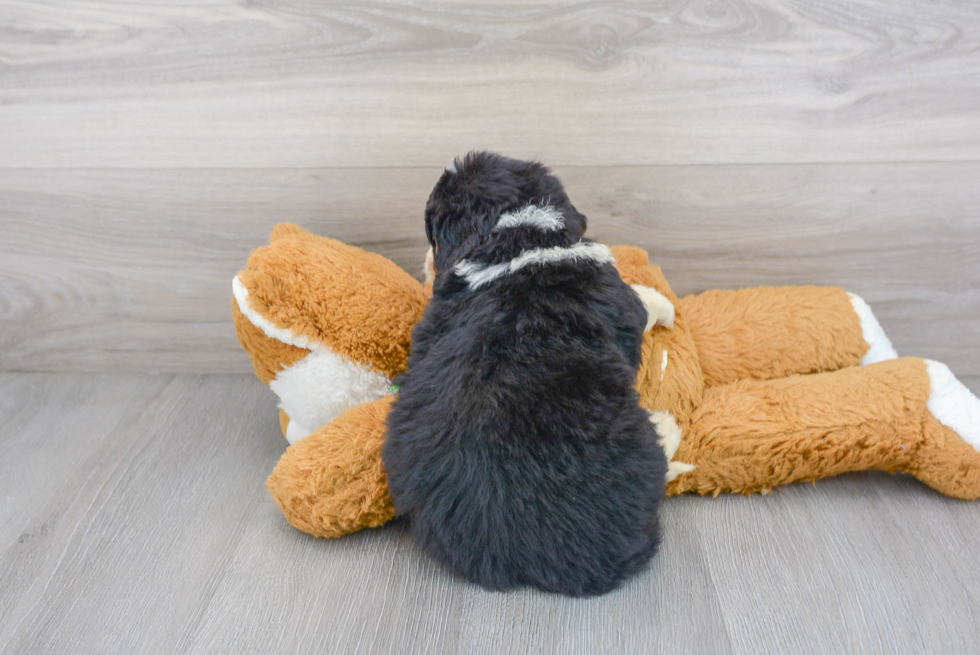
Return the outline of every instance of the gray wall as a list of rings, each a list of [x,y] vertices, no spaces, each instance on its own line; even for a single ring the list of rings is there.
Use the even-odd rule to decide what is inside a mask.
[[[424,250],[421,214],[430,187],[448,158],[476,146],[540,159],[556,168],[599,239],[647,247],[679,293],[761,284],[838,283],[869,300],[900,352],[946,360],[958,375],[980,375],[980,60],[976,48],[980,9],[975,2],[651,3],[604,2],[553,4],[310,3],[293,0],[262,6],[134,5],[104,1],[67,8],[58,3],[4,3],[0,11],[0,75],[0,370],[247,371],[230,322],[230,279],[278,221],[289,221],[386,255],[415,273]]]

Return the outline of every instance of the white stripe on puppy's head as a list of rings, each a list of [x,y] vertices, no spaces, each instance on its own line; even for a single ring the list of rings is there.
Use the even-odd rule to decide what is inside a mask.
[[[525,226],[531,226],[543,231],[557,231],[565,228],[565,223],[562,213],[553,206],[544,206],[528,205],[518,211],[502,214],[494,228],[496,230]]]
[[[530,204],[519,210],[502,214],[493,229],[494,231],[525,226],[529,226],[545,232],[559,231],[565,228],[565,221],[561,211],[550,205],[540,206]],[[492,266],[488,266],[463,260],[456,265],[456,273],[467,278],[471,288],[478,288],[508,272],[510,263]],[[433,282],[436,275],[434,260],[434,251],[431,246],[426,255],[423,271],[425,283]],[[455,173],[455,168],[447,167],[447,171]]]

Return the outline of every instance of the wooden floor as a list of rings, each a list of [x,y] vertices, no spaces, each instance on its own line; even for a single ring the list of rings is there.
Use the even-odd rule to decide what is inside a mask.
[[[879,474],[853,475],[755,497],[673,498],[664,507],[664,547],[649,571],[613,595],[575,601],[531,592],[490,594],[448,577],[417,551],[403,525],[317,542],[285,524],[264,484],[283,448],[272,394],[250,374],[230,321],[230,280],[278,221],[287,221],[383,254],[415,273],[425,250],[421,216],[428,192],[448,159],[474,147],[540,159],[555,168],[597,239],[647,247],[678,293],[753,285],[836,284],[866,297],[901,354],[937,358],[980,391],[980,3],[975,0],[590,0],[495,3],[486,0],[254,1],[0,0],[0,653],[509,653],[980,653],[980,506],[944,498],[910,479]]]
[[[980,645],[980,515],[975,504],[945,498],[911,479],[883,474],[861,474],[786,488],[766,496],[674,497],[663,508],[664,545],[650,569],[618,591],[598,599],[576,600],[533,592],[490,593],[456,579],[434,565],[413,544],[404,526],[393,525],[332,541],[311,539],[286,524],[263,484],[284,447],[268,388],[249,375],[25,374],[0,374],[0,651],[6,653],[469,653],[968,653]],[[980,378],[967,381],[980,392]]]

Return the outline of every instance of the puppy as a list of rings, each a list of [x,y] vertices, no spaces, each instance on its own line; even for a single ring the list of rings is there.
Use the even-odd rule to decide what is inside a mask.
[[[425,226],[435,268],[433,298],[413,334],[408,372],[399,379],[400,390],[389,417],[383,458],[397,513],[409,517],[416,540],[432,557],[474,582],[497,591],[523,585],[574,596],[604,594],[644,567],[659,546],[658,508],[664,495],[667,460],[655,427],[634,390],[648,313],[636,292],[621,280],[607,247],[583,238],[587,219],[573,207],[559,181],[544,166],[480,151],[453,162],[437,182],[425,209]]]

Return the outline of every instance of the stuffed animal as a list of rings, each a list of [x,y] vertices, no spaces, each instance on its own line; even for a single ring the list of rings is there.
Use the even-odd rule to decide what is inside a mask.
[[[906,472],[943,494],[963,499],[980,498],[980,402],[942,363],[916,358],[898,358],[866,302],[840,288],[814,286],[711,291],[677,299],[663,275],[640,248],[622,246],[611,248],[624,281],[656,289],[675,305],[673,326],[655,326],[646,333],[637,387],[645,409],[670,414],[680,428],[667,452],[673,458],[667,494],[765,493],[779,485],[866,470]],[[395,516],[381,459],[387,413],[396,392],[390,381],[406,369],[412,328],[422,315],[431,291],[389,260],[335,240],[310,234],[294,224],[276,225],[268,245],[252,252],[246,268],[233,279],[233,314],[238,336],[258,375],[279,396],[281,428],[290,444],[267,482],[274,498],[292,526],[316,536],[333,537],[384,524]]]

